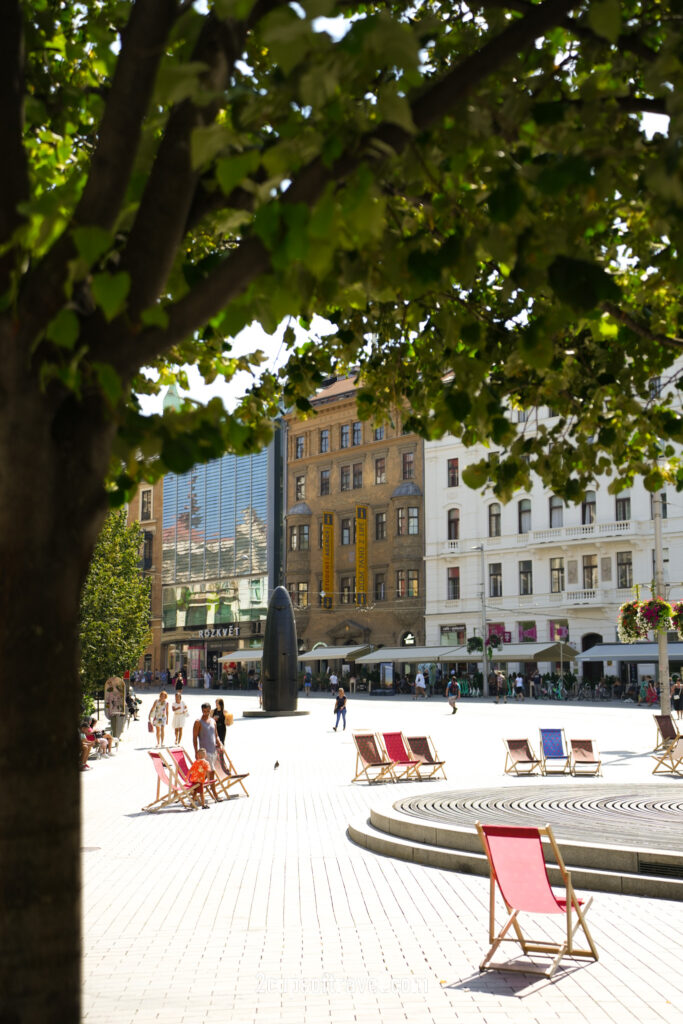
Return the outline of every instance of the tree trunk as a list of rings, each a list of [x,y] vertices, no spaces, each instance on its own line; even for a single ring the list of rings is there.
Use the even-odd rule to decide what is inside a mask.
[[[0,323],[0,555],[0,645],[3,685],[0,738],[0,1020],[5,1024],[76,1024],[80,1017],[80,747],[77,734],[80,706],[77,641],[80,590],[105,507],[102,481],[108,465],[111,431],[95,404],[88,410],[65,394],[54,400],[32,380],[26,356],[13,350],[6,320]]]

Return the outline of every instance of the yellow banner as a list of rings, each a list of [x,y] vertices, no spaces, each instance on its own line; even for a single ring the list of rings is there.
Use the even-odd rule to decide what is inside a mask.
[[[321,599],[323,608],[329,609],[333,608],[334,584],[334,519],[332,513],[323,513],[322,536],[322,587],[323,595]]]
[[[367,603],[368,582],[367,577],[367,523],[368,507],[364,505],[357,505],[356,510],[356,604],[364,607]]]

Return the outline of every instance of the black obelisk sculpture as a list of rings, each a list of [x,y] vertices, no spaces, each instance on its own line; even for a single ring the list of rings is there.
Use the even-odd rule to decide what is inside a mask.
[[[293,608],[288,591],[281,585],[274,589],[269,602],[264,637],[262,667],[262,691],[263,711],[268,712],[295,712],[297,708],[297,636]]]

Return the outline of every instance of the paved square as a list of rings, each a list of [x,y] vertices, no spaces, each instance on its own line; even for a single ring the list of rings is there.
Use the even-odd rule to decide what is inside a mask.
[[[453,717],[445,700],[349,696],[348,731],[333,733],[332,698],[317,694],[298,703],[310,716],[258,720],[241,718],[242,710],[256,708],[256,697],[227,695],[225,706],[236,715],[226,743],[238,771],[249,771],[249,794],[201,811],[140,812],[156,793],[146,718],[152,697],[145,694],[140,720],[126,733],[118,757],[98,762],[83,777],[84,941],[84,1020],[93,1024],[161,1021],[170,1024],[261,1024],[265,1022],[392,1022],[487,1024],[573,1022],[683,1022],[682,903],[595,893],[589,923],[601,956],[598,964],[564,961],[551,983],[528,975],[479,974],[478,965],[487,946],[488,881],[380,857],[349,842],[345,828],[373,806],[411,794],[521,784],[503,775],[503,736],[528,736],[536,745],[539,727],[564,726],[568,733],[593,737],[602,753],[605,782],[650,782],[655,729],[650,711],[631,706],[463,701]],[[432,735],[449,779],[381,785],[350,784],[356,760],[350,730],[412,729]],[[203,693],[188,695],[192,719],[198,716]],[[683,779],[668,780],[678,796]],[[190,727],[184,745],[191,750]]]

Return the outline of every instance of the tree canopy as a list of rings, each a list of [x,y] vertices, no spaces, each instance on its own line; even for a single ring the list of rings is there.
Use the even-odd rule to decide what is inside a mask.
[[[126,670],[135,666],[150,641],[150,578],[141,572],[139,559],[144,535],[138,523],[127,525],[125,509],[110,512],[106,519],[95,549],[81,597],[80,620],[80,655],[83,692],[91,696],[98,690],[103,689],[106,679],[111,676],[122,676]]]
[[[342,0],[214,0],[202,5],[176,0],[95,0],[87,4],[10,0],[4,6],[0,64],[5,185],[0,196],[0,315],[12,325],[11,340],[54,419],[76,405],[91,422],[93,401],[109,429],[114,501],[123,498],[140,478],[186,468],[225,450],[250,451],[264,443],[282,398],[306,415],[316,384],[333,369],[361,366],[360,416],[380,419],[407,397],[411,427],[430,438],[449,430],[469,441],[490,441],[493,455],[464,476],[474,486],[490,480],[505,498],[535,469],[556,492],[575,500],[594,473],[615,471],[620,486],[641,472],[650,488],[683,478],[672,443],[683,439],[683,421],[676,398],[651,386],[653,377],[678,385],[676,363],[683,341],[680,322],[683,92],[681,12],[673,2],[604,0],[355,2]],[[136,397],[169,383],[179,366],[194,362],[208,381],[258,364],[260,356],[234,358],[230,339],[255,320],[272,332],[288,317],[309,329],[314,313],[328,318],[335,330],[296,348],[281,375],[266,374],[231,415],[218,400],[172,417],[143,417]],[[533,431],[518,432],[509,410],[544,405],[557,414]],[[661,133],[645,133],[644,115],[666,115]]]

